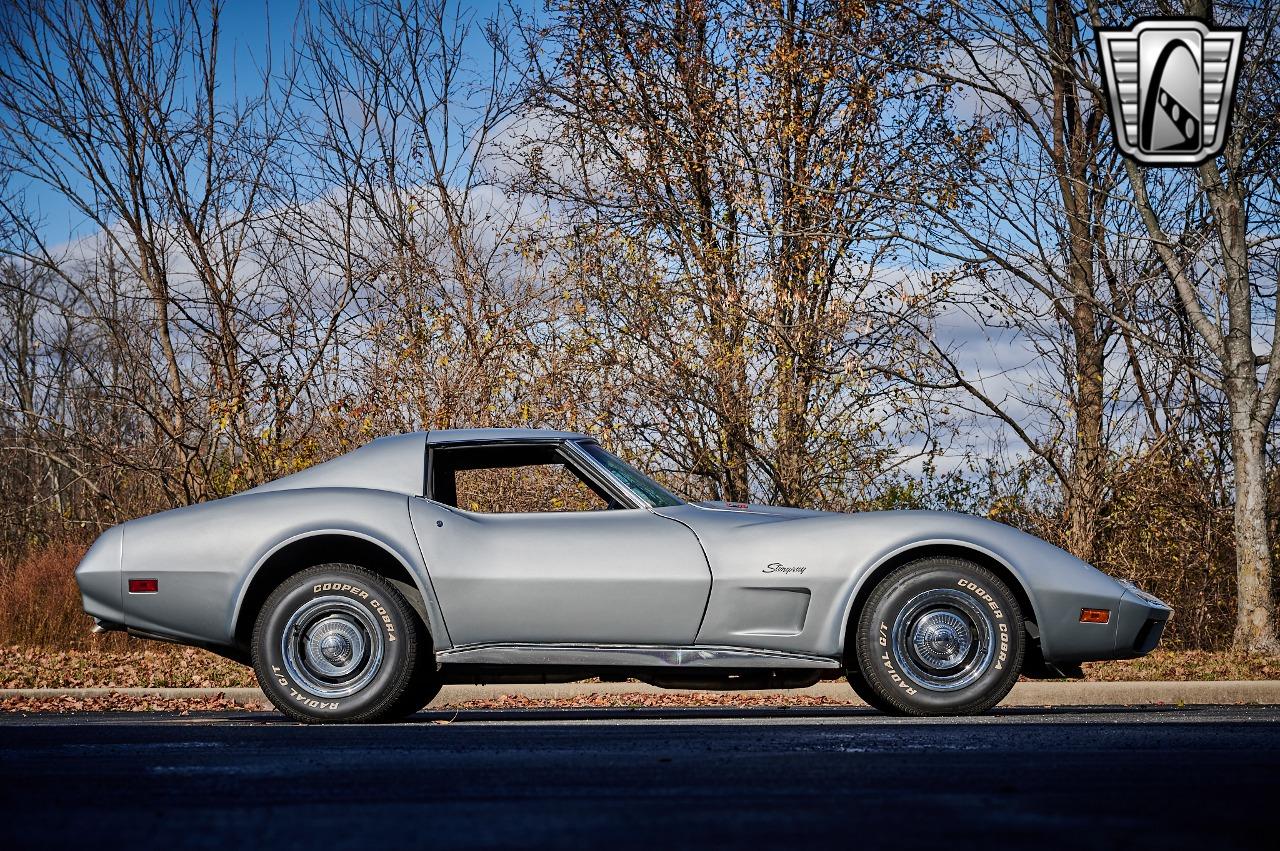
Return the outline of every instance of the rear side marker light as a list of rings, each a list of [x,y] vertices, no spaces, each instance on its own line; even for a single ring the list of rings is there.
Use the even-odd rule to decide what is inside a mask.
[[[1109,622],[1110,611],[1106,609],[1081,609],[1080,622],[1085,623],[1090,623],[1105,624]]]
[[[129,579],[128,586],[129,593],[158,593],[158,579]]]

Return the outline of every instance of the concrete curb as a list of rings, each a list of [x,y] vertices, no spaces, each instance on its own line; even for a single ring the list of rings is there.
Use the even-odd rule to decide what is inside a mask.
[[[1054,682],[1019,682],[1000,706],[1011,707],[1098,706],[1169,704],[1257,704],[1280,705],[1280,681],[1240,681]],[[663,694],[672,691],[640,683],[571,683],[547,685],[447,685],[428,708],[445,708],[476,700],[493,700],[505,694],[536,699],[582,698],[592,695],[640,694],[644,695]],[[115,695],[164,699],[208,699],[220,696],[235,704],[266,704],[265,694],[258,688],[82,688],[78,689],[0,689],[0,700],[15,698],[101,698]],[[749,690],[723,693],[729,699],[734,694],[757,696],[811,696],[862,705],[844,682],[825,682],[803,690]]]

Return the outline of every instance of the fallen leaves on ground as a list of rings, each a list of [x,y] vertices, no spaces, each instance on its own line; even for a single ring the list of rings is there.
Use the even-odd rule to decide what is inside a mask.
[[[0,672],[0,688],[76,688],[127,687],[217,688],[254,687],[257,683],[251,668],[200,649],[155,643],[127,650],[60,650],[36,646],[11,646],[3,649],[4,662]]]
[[[797,694],[746,694],[730,692],[670,692],[654,694],[637,692],[633,693],[588,694],[579,696],[556,698],[534,698],[516,694],[502,694],[495,698],[471,700],[443,705],[439,708],[471,710],[545,709],[654,708],[688,708],[707,707],[754,708],[845,706],[858,704],[851,693],[848,700]]]
[[[1089,663],[1083,666],[1087,680],[1102,681],[1203,681],[1226,680],[1267,680],[1280,679],[1280,656],[1226,652],[1200,651],[1157,651],[1139,659]]]
[[[0,649],[4,661],[0,671],[0,688],[236,688],[257,686],[252,669],[204,650],[172,645],[139,643],[138,647],[125,650],[61,650],[35,646],[12,646]],[[1251,680],[1280,679],[1280,656],[1255,655],[1204,651],[1158,651],[1140,659],[1085,664],[1085,679],[1094,681],[1207,680]],[[759,697],[731,693],[669,693],[655,696],[638,694],[593,696],[616,703],[583,705],[664,705],[645,701],[669,699],[684,701],[673,705],[715,705],[706,701],[759,699]],[[784,699],[794,701],[819,700],[811,697],[791,696]],[[774,706],[779,698],[768,698]]]
[[[58,696],[54,697],[12,697],[0,699],[0,711],[16,713],[41,713],[112,712],[163,712],[185,714],[192,712],[219,711],[259,711],[272,709],[267,703],[254,703],[242,704],[234,702],[221,695],[205,698],[163,698],[112,693],[108,695],[89,697]]]
[[[445,703],[431,707],[431,711],[591,709],[745,708],[833,707],[857,705],[852,696],[847,700],[801,695],[760,695],[729,692],[674,692],[653,694],[637,693],[593,694],[555,698],[533,698],[518,694],[503,694],[494,698]],[[245,712],[271,710],[270,704],[260,703],[238,704],[224,697],[167,699],[114,693],[85,699],[67,696],[36,698],[14,697],[0,700],[0,712],[53,713],[147,711],[178,713],[220,711],[238,711]]]

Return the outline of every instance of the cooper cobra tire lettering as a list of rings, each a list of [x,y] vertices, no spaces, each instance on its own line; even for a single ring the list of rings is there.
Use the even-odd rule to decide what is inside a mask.
[[[387,631],[389,641],[395,641],[396,637],[394,628],[394,624],[383,606],[375,599],[370,601],[370,605],[381,618]]]
[[[959,586],[976,594],[982,602],[986,604],[992,611],[996,618],[1003,619],[1004,616],[998,604],[992,596],[974,583],[963,579],[958,582]]]
[[[314,586],[313,593],[318,594],[325,592],[335,591],[349,593],[362,599],[368,599],[369,593],[357,587],[348,584],[334,583],[322,583]]]

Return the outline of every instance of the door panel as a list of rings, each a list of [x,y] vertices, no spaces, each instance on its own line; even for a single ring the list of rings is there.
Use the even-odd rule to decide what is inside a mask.
[[[494,642],[636,644],[693,644],[710,592],[710,571],[699,542],[686,526],[643,509],[560,513],[482,514],[459,511],[425,499],[410,499],[410,515],[454,646]]]

